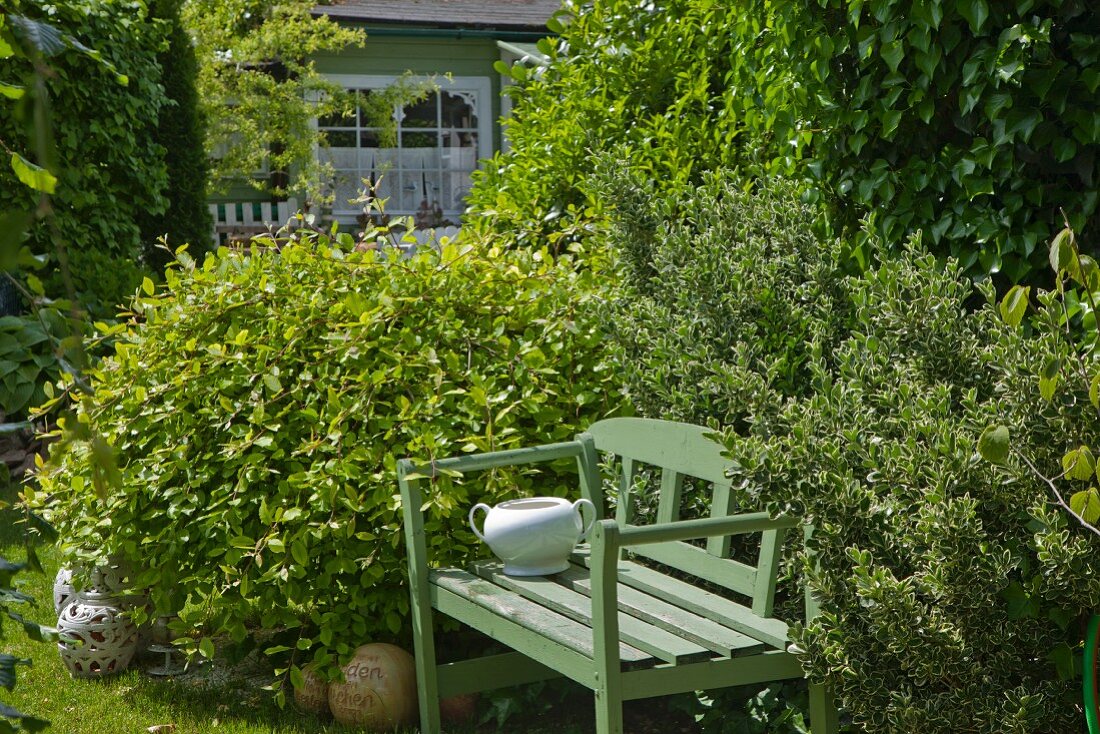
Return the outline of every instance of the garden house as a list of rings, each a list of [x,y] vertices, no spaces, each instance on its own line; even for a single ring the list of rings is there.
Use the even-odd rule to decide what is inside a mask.
[[[560,0],[341,0],[316,7],[313,12],[366,30],[366,46],[316,57],[316,69],[346,88],[368,93],[384,88],[406,74],[435,80],[437,89],[422,101],[395,111],[399,131],[393,147],[381,147],[375,131],[360,110],[346,118],[317,120],[329,140],[329,148],[317,152],[331,161],[336,172],[331,216],[345,226],[354,226],[362,207],[348,201],[356,197],[364,179],[375,182],[384,171],[376,193],[387,200],[387,213],[416,216],[418,223],[434,225],[457,224],[478,162],[507,146],[505,125],[500,122],[510,114],[510,99],[500,91],[511,81],[494,70],[494,62],[525,63],[542,57],[534,43],[548,34],[547,21],[561,5]],[[211,205],[221,232],[229,226],[279,219],[282,212],[260,202],[217,202]]]

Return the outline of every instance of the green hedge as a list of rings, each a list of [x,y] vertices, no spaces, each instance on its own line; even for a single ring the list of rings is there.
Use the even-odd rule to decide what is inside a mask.
[[[873,213],[875,232],[893,244],[919,229],[932,252],[956,257],[971,276],[1002,272],[1010,280],[1025,279],[1044,264],[1043,242],[1061,226],[1059,206],[1067,210],[1084,243],[1095,242],[1100,196],[1100,116],[1094,102],[1100,83],[1100,6],[1077,0],[962,0],[953,4],[920,0],[749,0],[733,4],[706,0],[657,0],[642,7],[628,0],[571,1],[560,39],[539,43],[550,60],[545,67],[517,68],[516,107],[508,128],[512,150],[495,157],[479,176],[471,196],[470,224],[495,231],[520,246],[552,245],[561,249],[601,231],[606,208],[587,180],[595,155],[610,151],[670,192],[700,184],[705,170],[732,169],[745,189],[766,177],[785,173],[803,182],[806,198],[826,205],[817,222],[842,233],[863,266],[868,253],[859,220]]]
[[[1050,476],[1058,476],[1066,449],[1096,443],[1100,430],[1084,387],[1047,402],[1034,375],[1064,348],[1043,329],[1059,328],[1055,317],[1033,337],[1003,324],[989,293],[976,293],[956,262],[944,267],[914,244],[893,255],[876,243],[872,265],[864,275],[843,275],[836,262],[844,248],[828,240],[815,248],[805,242],[805,215],[792,186],[768,185],[749,198],[718,178],[692,197],[663,204],[651,191],[624,186],[607,197],[620,211],[635,212],[642,201],[650,214],[627,217],[614,226],[618,245],[639,240],[635,223],[649,217],[657,234],[648,244],[652,278],[627,254],[622,295],[608,308],[612,354],[640,411],[654,417],[689,417],[724,427],[724,443],[739,467],[734,483],[742,507],[800,514],[814,524],[814,571],[803,554],[789,558],[788,573],[807,578],[827,610],[813,625],[793,632],[812,678],[832,682],[857,730],[895,734],[966,731],[1060,733],[1081,730],[1076,707],[1083,623],[1100,601],[1100,558],[1093,538],[1053,506],[1045,484],[1022,470],[1008,474],[978,457],[977,440],[987,425],[1009,424],[1019,450]]]
[[[600,366],[601,334],[589,316],[597,290],[591,274],[553,261],[545,251],[500,254],[485,245],[426,252],[405,261],[382,262],[372,253],[350,253],[321,236],[276,249],[222,250],[199,266],[188,259],[169,272],[166,291],[137,301],[138,320],[118,336],[116,353],[91,372],[95,396],[83,401],[77,424],[65,424],[72,437],[82,424],[106,439],[98,447],[75,441],[55,447],[31,502],[46,505],[69,553],[120,553],[145,565],[137,583],[150,587],[160,610],[186,608],[184,621],[204,621],[240,642],[255,622],[267,629],[299,628],[299,646],[321,661],[348,655],[361,642],[405,633],[408,598],[395,462],[402,457],[428,458],[562,440],[619,407],[613,374]],[[430,492],[426,514],[430,551],[439,563],[457,563],[485,550],[465,526],[468,507],[523,492],[577,493],[576,467],[567,463],[540,473],[499,473],[470,482],[443,479]],[[96,469],[96,453],[115,452],[122,472],[118,486],[106,487]]]
[[[0,211],[38,213],[25,242],[33,253],[49,257],[48,265],[38,273],[53,298],[69,295],[58,271],[60,248],[70,253],[72,276],[86,306],[98,316],[110,315],[140,281],[124,276],[141,257],[140,217],[165,211],[167,178],[163,147],[156,142],[157,122],[166,105],[158,57],[165,41],[163,26],[151,19],[143,0],[109,0],[105,2],[66,0],[48,6],[18,0],[6,11],[46,22],[64,36],[51,42],[47,36],[37,44],[49,54],[42,59],[46,72],[36,77],[29,58],[14,59],[4,73],[5,82],[25,84],[30,93],[10,104],[0,105],[0,138],[6,147],[57,172],[57,184],[46,213],[36,191],[19,184],[10,166],[0,166]],[[44,94],[48,100],[45,120],[34,120],[31,97]],[[65,36],[94,50],[105,63],[99,63],[71,47]],[[40,160],[39,133],[46,139],[47,160]],[[103,280],[97,269],[106,260],[105,270],[119,272]]]

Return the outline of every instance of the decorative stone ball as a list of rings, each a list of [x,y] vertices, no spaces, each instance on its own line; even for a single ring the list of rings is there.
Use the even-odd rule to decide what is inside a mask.
[[[328,697],[329,693],[329,684],[327,680],[316,673],[315,666],[311,664],[303,667],[303,683],[301,687],[294,688],[294,699],[297,706],[300,710],[320,716],[329,716],[330,712]]]
[[[56,575],[53,586],[53,600],[55,613],[58,614],[65,608],[73,596],[74,590],[72,583],[73,570],[67,567],[61,567]]]
[[[415,723],[418,709],[414,658],[398,646],[382,643],[374,643],[358,647],[351,661],[343,668],[345,683],[335,682],[329,685],[328,703],[334,718],[341,724],[363,727],[369,731],[386,731]]]
[[[474,693],[468,693],[444,698],[439,701],[440,712],[443,723],[460,725],[469,723],[475,718],[478,699],[478,695]]]
[[[122,606],[116,599],[102,595],[78,592],[62,611],[58,620],[57,629],[59,636],[58,649],[64,663],[73,677],[82,678],[95,678],[121,672],[127,668],[138,648],[138,630],[124,613]]]

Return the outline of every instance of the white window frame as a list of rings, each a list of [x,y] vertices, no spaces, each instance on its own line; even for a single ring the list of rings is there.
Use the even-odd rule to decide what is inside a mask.
[[[489,77],[461,76],[444,77],[440,75],[433,80],[439,92],[472,93],[476,95],[477,132],[478,136],[476,168],[480,170],[482,160],[489,158],[493,155],[493,113],[491,81]],[[347,89],[383,89],[405,78],[394,75],[326,74],[328,80]],[[352,211],[346,202],[333,202],[333,217],[343,224],[354,224],[359,211]],[[415,212],[388,208],[387,213],[409,216]],[[410,81],[415,82],[428,79],[426,77],[413,77]],[[319,120],[313,119],[313,127],[319,127]],[[319,156],[319,150],[314,154]]]

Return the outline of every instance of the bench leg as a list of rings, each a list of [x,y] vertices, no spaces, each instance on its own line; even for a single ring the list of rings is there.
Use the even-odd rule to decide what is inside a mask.
[[[415,659],[421,734],[441,734],[442,730],[438,694],[437,668],[434,644],[431,608],[429,606],[418,609],[413,621]]]
[[[839,728],[838,713],[833,692],[831,686],[811,683],[809,687],[810,717],[810,727],[812,734],[837,734]]]
[[[596,722],[596,734],[623,734],[622,700],[610,695],[606,687],[595,690]]]

